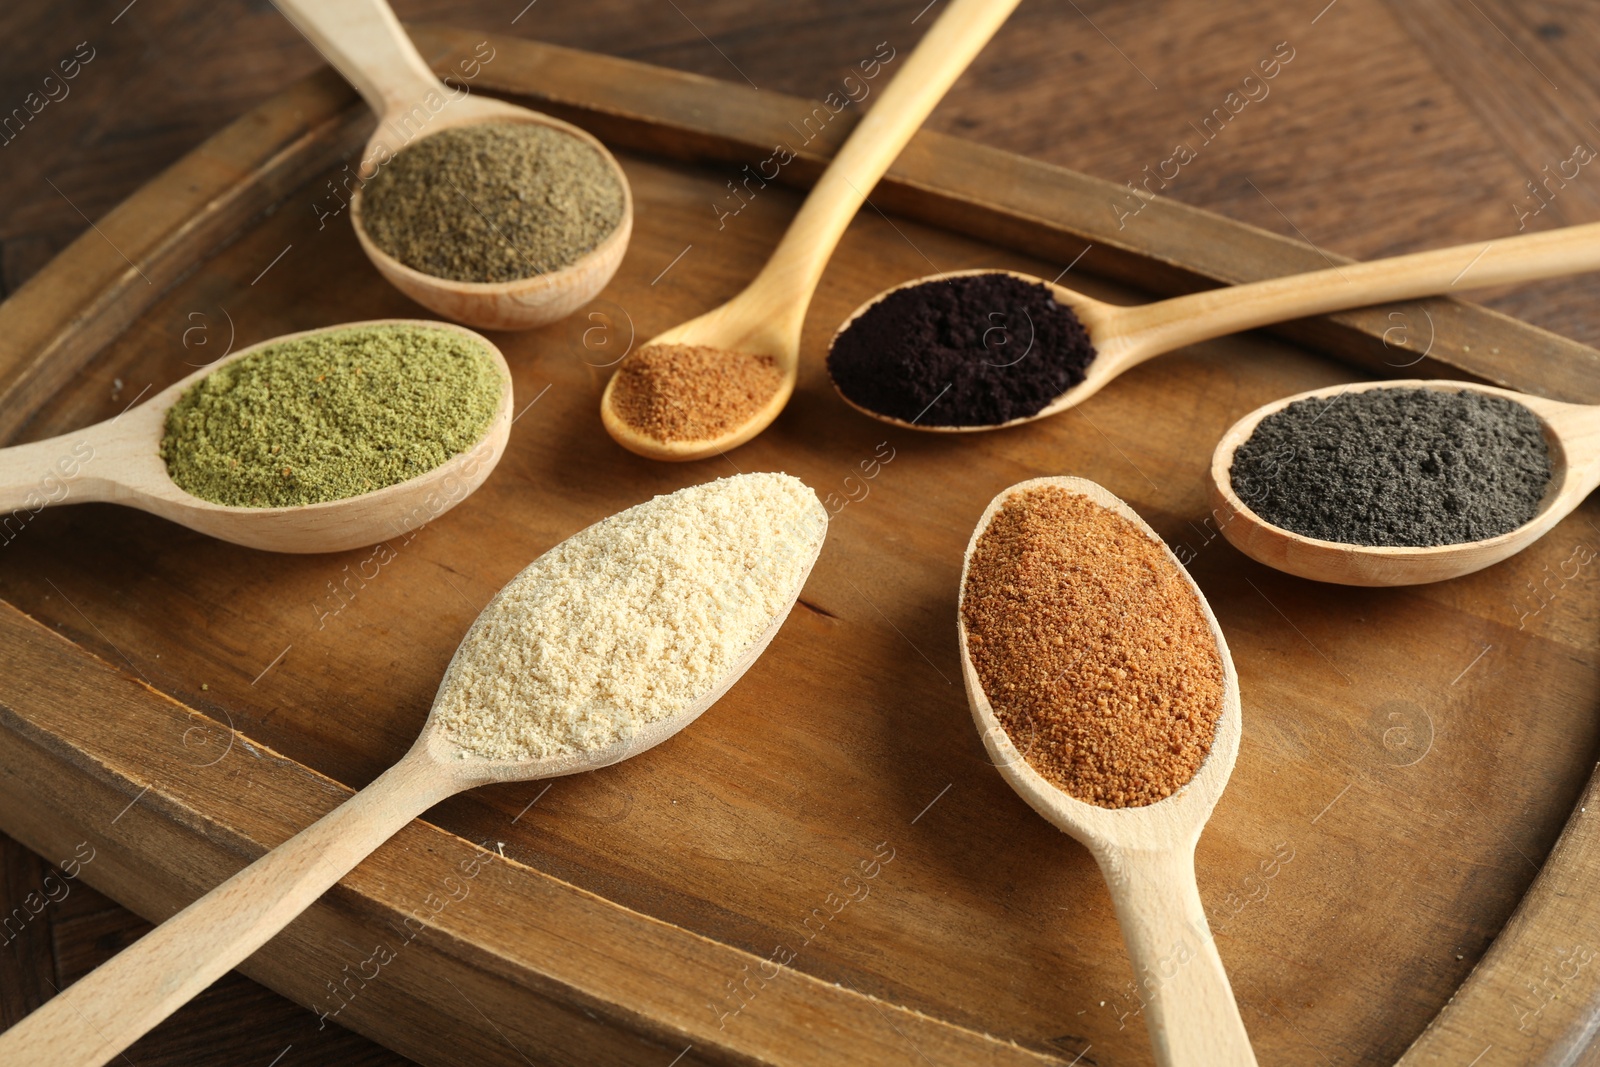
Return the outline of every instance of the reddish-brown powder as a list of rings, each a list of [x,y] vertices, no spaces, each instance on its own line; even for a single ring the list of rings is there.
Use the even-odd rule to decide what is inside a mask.
[[[699,346],[648,344],[622,362],[612,386],[611,405],[616,414],[641,434],[661,442],[716,439],[741,425],[764,406],[779,389],[784,378],[773,357]]]
[[[1125,518],[1059,486],[1041,486],[1011,496],[979,538],[969,563],[961,607],[970,657],[1000,723],[1029,764],[1044,777],[1077,799],[1110,808],[1148,805],[1169,796],[1193,778],[1209,752],[1224,696],[1224,673],[1216,642],[1195,592],[1162,546]]]

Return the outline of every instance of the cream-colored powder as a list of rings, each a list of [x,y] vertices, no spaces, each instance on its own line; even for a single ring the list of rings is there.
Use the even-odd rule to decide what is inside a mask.
[[[645,724],[673,716],[713,690],[733,666],[790,605],[826,531],[827,513],[810,487],[786,474],[758,473],[731,477],[657,497],[587,528],[545,553],[509,582],[476,620],[448,668],[432,715],[447,738],[471,754],[498,760],[529,760],[591,751],[630,738]]]

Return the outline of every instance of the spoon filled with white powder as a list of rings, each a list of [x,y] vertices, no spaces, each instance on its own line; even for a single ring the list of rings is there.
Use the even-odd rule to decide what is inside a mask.
[[[69,1067],[103,1064],[262,945],[377,847],[436,802],[465,789],[492,782],[549,778],[608,766],[662,742],[688,725],[735,683],[768,645],[794,604],[825,539],[828,515],[812,490],[788,475],[755,472],[665,494],[595,524],[547,551],[509,582],[479,616],[454,654],[419,739],[397,764],[338,808],[200,898],[0,1037],[0,1064]]]

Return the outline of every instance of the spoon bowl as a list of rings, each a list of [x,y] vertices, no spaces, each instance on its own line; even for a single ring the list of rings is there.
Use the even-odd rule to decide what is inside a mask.
[[[602,424],[608,433],[626,449],[644,457],[672,462],[692,461],[723,453],[751,440],[776,419],[792,396],[798,373],[799,321],[781,308],[770,306],[754,284],[733,300],[653,338],[642,347],[661,345],[702,346],[717,349],[735,359],[741,352],[772,356],[781,375],[778,390],[742,423],[713,438],[693,440],[661,440],[640,431],[618,413],[613,398],[619,375],[613,374],[603,391],[600,407]]]
[[[505,282],[465,282],[433,276],[412,268],[384,251],[370,237],[362,221],[362,189],[355,189],[350,200],[351,221],[359,243],[371,262],[390,283],[418,303],[450,319],[485,329],[508,330],[531,329],[562,319],[584,306],[603,290],[618,269],[630,241],[633,218],[631,189],[618,163],[600,141],[579,127],[525,108],[487,99],[467,98],[453,104],[460,112],[440,117],[436,125],[418,137],[417,141],[448,129],[488,122],[520,122],[556,128],[592,146],[616,172],[623,195],[623,213],[616,227],[595,248],[561,269]],[[382,129],[369,143],[363,158],[370,158]]]
[[[859,306],[836,331],[830,348],[853,323],[895,291],[964,276],[1003,274],[1046,287],[1057,302],[1071,309],[1085,328],[1095,352],[1083,379],[1031,414],[995,424],[944,425],[918,418],[910,421],[864,407],[833,385],[845,403],[871,417],[906,429],[947,433],[980,432],[1007,428],[1052,416],[1087,400],[1124,372],[1156,356],[1231,333],[1290,320],[1386,302],[1446,294],[1462,289],[1505,284],[1600,269],[1600,222],[1417,253],[1206,291],[1140,305],[1110,305],[1058,284],[1010,270],[976,269],[929,275],[886,289]]]
[[[439,711],[458,685],[456,668],[470,642],[464,639],[447,669],[419,738],[396,764],[335,809],[177,913],[108,962],[82,978],[0,1036],[0,1062],[10,1067],[99,1067],[246,958],[301,913],[364,858],[434,804],[461,791],[489,783],[545,779],[600,769],[645,751],[680,732],[720,698],[764,652],[793,607],[825,540],[827,517],[819,501],[816,509],[820,523],[802,544],[791,586],[785,589],[765,627],[703,694],[679,709],[612,743],[535,760],[487,759],[453,742],[439,719]],[[606,583],[613,579],[590,569],[567,577],[577,583]],[[478,617],[493,618],[505,590]]]
[[[425,524],[461,502],[488,477],[504,451],[512,418],[513,395],[510,373],[500,350],[483,336],[454,324],[423,320],[387,319],[353,323],[279,336],[234,352],[192,373],[142,403],[105,422],[53,438],[0,450],[0,514],[32,513],[54,503],[109,502],[137,508],[222,540],[266,551],[293,553],[334,552],[374,544]],[[435,468],[399,483],[356,496],[307,505],[280,507],[226,506],[193,496],[173,482],[160,450],[169,410],[190,387],[214,371],[271,345],[345,329],[372,326],[407,326],[451,331],[471,340],[493,359],[504,387],[486,430],[472,447]]]
[[[803,319],[830,256],[861,204],[937,103],[1015,8],[1019,0],[953,0],[931,26],[824,172],[760,274],[731,301],[653,338],[644,348],[660,344],[701,346],[727,353],[772,357],[783,379],[775,394],[735,426],[711,439],[662,440],[641,431],[617,413],[615,373],[601,398],[602,424],[618,443],[641,456],[664,461],[685,461],[711,457],[751,440],[777,418],[794,392]]]
[[[1046,820],[1084,845],[1094,857],[1106,879],[1135,971],[1157,1060],[1164,1065],[1255,1064],[1254,1057],[1205,916],[1194,875],[1193,857],[1197,840],[1228,780],[1236,760],[1242,730],[1238,680],[1223,633],[1202,592],[1173,554],[1131,507],[1097,483],[1076,477],[1046,477],[1020,482],[997,495],[980,518],[964,555],[957,615],[958,644],[964,685],[973,719],[992,761],[1013,790]],[[1127,519],[1161,546],[1171,566],[1191,587],[1209,625],[1224,671],[1223,705],[1208,755],[1192,779],[1169,797],[1140,807],[1106,808],[1074,798],[1037,772],[999,721],[972,661],[963,611],[968,572],[974,550],[998,511],[1015,495],[1044,486],[1063,488]]]
[[[1565,403],[1471,382],[1417,379],[1369,382],[1311,390],[1264,405],[1240,419],[1224,435],[1214,451],[1210,472],[1213,515],[1225,538],[1247,556],[1263,564],[1300,577],[1336,584],[1371,587],[1423,584],[1459,577],[1500,562],[1538,540],[1600,485],[1600,407]],[[1231,477],[1234,454],[1265,418],[1300,400],[1317,399],[1332,402],[1343,394],[1396,388],[1466,391],[1509,399],[1531,410],[1541,425],[1550,454],[1551,476],[1537,514],[1522,526],[1495,537],[1472,542],[1426,547],[1357,545],[1316,539],[1273,525],[1258,515],[1234,489]]]
[[[530,329],[562,319],[593,299],[616,273],[628,245],[634,218],[630,184],[617,161],[598,139],[574,125],[527,108],[477,96],[445,85],[420,57],[385,0],[273,0],[281,13],[355,86],[380,119],[363,152],[360,179],[362,184],[397,152],[443,130],[493,122],[534,123],[563,132],[592,147],[612,170],[623,193],[623,212],[617,226],[597,246],[566,267],[504,282],[465,282],[433,276],[409,267],[376,245],[362,224],[360,186],[351,192],[350,206],[353,229],[364,252],[386,280],[418,303],[450,319],[485,329],[510,330]]]
[[[840,324],[830,342],[830,349],[840,336],[862,316],[891,295],[902,290],[955,278],[988,275],[1006,275],[1028,283],[1045,285],[1057,302],[1070,308],[1087,331],[1095,348],[1095,356],[1086,369],[1084,379],[1051,401],[1047,406],[1036,413],[995,424],[973,425],[932,425],[877,412],[854,401],[834,383],[835,392],[846,404],[865,415],[897,427],[936,433],[968,433],[1004,429],[1045,418],[1082,402],[1103,388],[1124,371],[1156,354],[1143,352],[1120,330],[1119,314],[1131,310],[1094,299],[1069,288],[1042,280],[1018,271],[980,268],[940,273],[910,280],[882,291],[858,307]]]

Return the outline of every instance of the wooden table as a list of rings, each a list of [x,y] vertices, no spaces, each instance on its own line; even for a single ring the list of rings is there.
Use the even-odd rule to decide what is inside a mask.
[[[1291,5],[1245,0],[1223,5],[1085,2],[1074,5],[1025,4],[933,117],[939,129],[1118,181],[1131,181],[1342,254],[1365,257],[1600,218],[1600,183],[1586,169],[1533,190],[1583,146],[1600,146],[1600,79],[1588,59],[1600,37],[1600,8],[1545,0],[1333,0]],[[0,118],[42,89],[57,97],[27,121],[0,130],[0,284],[10,293],[94,219],[228,120],[319,65],[319,58],[270,7],[228,3],[203,6],[160,0],[95,5],[79,2],[0,12]],[[713,0],[661,4],[603,0],[580,4],[397,3],[401,16],[524,35],[818,98],[882,40],[908,48],[932,17],[919,0],[871,6],[815,3],[751,6]],[[235,974],[128,1051],[133,1064],[353,1064],[402,1062],[399,1057],[334,1026],[318,1031],[315,1016]],[[0,1026],[8,1025],[145,930],[144,922],[80,884],[0,952]],[[1489,293],[1483,302],[1588,343],[1600,343],[1600,317],[1586,311],[1590,278]],[[0,837],[0,915],[40,885],[51,863]],[[1265,97],[1246,102],[1209,141],[1201,127],[1257,63],[1275,56],[1285,65]],[[1204,145],[1174,176],[1169,160],[1178,141]],[[43,79],[75,55],[78,74],[64,85]]]

